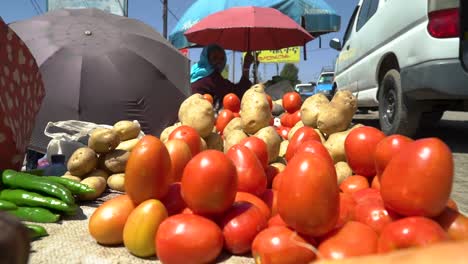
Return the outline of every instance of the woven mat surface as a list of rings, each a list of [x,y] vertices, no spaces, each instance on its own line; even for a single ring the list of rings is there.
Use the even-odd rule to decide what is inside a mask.
[[[105,194],[95,202],[82,204],[79,212],[76,216],[65,218],[58,223],[50,224],[40,224],[47,229],[49,236],[33,242],[29,263],[34,264],[51,264],[60,263],[73,264],[77,263],[88,264],[109,264],[120,263],[124,264],[155,263],[160,263],[156,258],[146,259],[141,259],[130,254],[123,245],[115,247],[105,247],[97,244],[89,234],[88,229],[88,219],[97,207],[104,202],[119,195],[119,193],[111,192]],[[224,263],[247,264],[254,263],[253,258],[245,257],[229,256],[228,254],[224,254],[218,258],[217,263]]]

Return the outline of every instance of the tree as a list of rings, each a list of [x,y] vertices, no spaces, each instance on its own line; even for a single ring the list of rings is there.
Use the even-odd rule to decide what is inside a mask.
[[[283,67],[280,73],[280,76],[284,79],[290,81],[291,85],[294,87],[295,85],[300,83],[299,79],[298,78],[299,69],[298,68],[295,64],[290,63],[286,63]]]

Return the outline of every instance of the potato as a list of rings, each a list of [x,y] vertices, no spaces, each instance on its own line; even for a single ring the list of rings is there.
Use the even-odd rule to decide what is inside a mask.
[[[320,110],[317,121],[317,127],[323,134],[330,135],[337,132],[341,132],[347,130],[357,109],[357,99],[350,91],[342,90],[337,92],[330,103],[322,108]]]
[[[242,130],[241,118],[239,117],[235,117],[237,118],[234,118],[228,123],[223,131],[223,134],[225,137],[233,131],[236,130]]]
[[[273,126],[269,126],[264,128],[263,128],[256,133],[255,136],[263,140],[267,145],[269,160],[269,162],[273,162],[277,159],[279,155],[280,147],[282,140],[281,138]]]
[[[281,157],[285,157],[286,153],[289,143],[289,141],[287,140],[283,140],[285,141],[282,141],[280,145],[279,156]]]
[[[208,149],[212,149],[216,150],[223,151],[223,140],[221,136],[217,133],[213,133],[213,131],[209,136],[204,139],[206,141],[207,147]]]
[[[181,105],[179,109],[178,116],[180,121],[182,125],[186,125],[194,128],[199,134],[203,138],[208,136],[212,131],[215,124],[215,115],[214,110],[212,105],[209,101],[205,100],[201,94],[194,94],[185,100]]]
[[[125,174],[123,173],[117,173],[119,174],[114,174],[110,176],[109,177],[107,180],[107,185],[108,185],[110,189],[122,192],[125,192]]]
[[[123,120],[114,124],[113,129],[113,131],[117,133],[121,141],[124,141],[137,138],[141,130],[141,128],[139,124],[138,123],[127,120]]]
[[[83,177],[83,179],[89,177],[102,177],[107,180],[110,174],[106,170],[100,169],[95,169]]]
[[[330,135],[326,142],[324,144],[325,148],[326,147],[335,163],[342,161],[346,161],[346,157],[345,153],[344,144],[346,138],[350,131],[351,130],[347,130],[347,131],[340,132]]]
[[[92,177],[88,177],[82,180],[81,183],[86,185],[96,190],[94,193],[85,194],[79,195],[79,199],[88,201],[90,200],[94,200],[102,195],[106,188],[106,180],[102,177],[98,177],[94,176]]]
[[[291,129],[288,134],[288,140],[291,140],[294,134],[299,128],[304,127],[304,123],[301,121],[300,121],[296,123]]]
[[[324,136],[320,130],[318,129],[314,129],[320,137],[322,143],[323,145],[326,141],[325,137]]]
[[[80,177],[88,173],[96,168],[98,160],[97,161],[97,156],[94,150],[87,147],[83,147],[76,150],[69,159],[67,163],[67,168],[71,175]]]
[[[76,182],[80,182],[81,180],[81,178],[77,176],[75,176],[68,174],[66,174],[60,177],[68,179],[75,181]]]
[[[177,123],[173,125],[166,128],[161,132],[160,139],[163,143],[167,142],[168,139],[170,134],[178,127],[182,125],[179,123]]]
[[[338,184],[339,184],[347,178],[353,175],[353,172],[349,165],[345,162],[344,161],[340,161],[335,164],[335,167],[337,176]]]
[[[207,143],[204,138],[201,138],[200,136],[200,152],[208,149]]]
[[[120,173],[125,171],[125,169],[128,159],[130,155],[130,152],[123,150],[113,150],[105,155],[104,161],[104,165],[106,169],[114,173]]]
[[[284,170],[286,167],[286,165],[282,163],[272,163],[271,166],[276,167],[279,171],[280,172],[284,171]]]
[[[91,134],[87,145],[97,153],[107,153],[115,149],[120,143],[120,139],[117,133],[110,129],[104,128],[96,128]]]
[[[241,130],[235,130],[233,131],[227,135],[225,135],[224,146],[224,153],[228,153],[226,152],[233,146],[237,144],[243,139],[248,137],[248,135]]]
[[[271,110],[265,93],[263,84],[258,84],[253,86],[248,90],[244,94],[241,101],[241,110],[240,114],[241,118],[241,123],[243,131],[251,135],[257,133],[261,129],[269,126],[270,121],[272,118]]]
[[[301,107],[301,119],[304,125],[309,126],[315,128],[317,128],[317,123],[318,117],[320,112],[323,107],[329,104],[329,100],[323,93],[319,93],[307,98],[303,103]]]
[[[133,138],[135,139],[125,140],[127,141],[121,141],[121,142],[117,147],[116,149],[121,150],[123,150],[131,152],[132,150],[139,141],[141,139],[137,138]]]

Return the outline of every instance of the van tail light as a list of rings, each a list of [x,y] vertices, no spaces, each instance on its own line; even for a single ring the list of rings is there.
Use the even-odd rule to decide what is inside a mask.
[[[460,32],[459,19],[459,8],[449,8],[451,9],[438,10],[430,12],[429,14],[428,33],[435,38],[451,38],[458,37]]]

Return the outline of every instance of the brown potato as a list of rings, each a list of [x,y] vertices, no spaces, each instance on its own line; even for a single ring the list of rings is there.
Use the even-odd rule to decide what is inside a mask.
[[[125,174],[123,173],[117,173],[119,174],[114,174],[110,176],[109,177],[107,180],[107,184],[110,189],[122,192],[125,192]]]
[[[279,156],[281,157],[285,157],[286,153],[289,143],[289,141],[287,140],[283,140],[285,141],[282,141],[280,145]]]
[[[94,150],[87,147],[83,147],[76,150],[69,159],[67,163],[67,168],[71,175],[80,177],[88,173],[96,168],[98,160],[97,161],[97,156]]]
[[[233,131],[236,130],[242,130],[241,118],[239,117],[235,117],[237,118],[234,118],[228,123],[223,131],[223,134],[225,137]]]
[[[117,133],[110,129],[104,128],[96,128],[91,134],[87,145],[97,153],[107,153],[115,149],[120,143],[120,139]]]
[[[128,159],[130,155],[130,152],[123,150],[113,150],[105,155],[105,158],[104,165],[106,169],[114,173],[120,173],[125,171],[126,166]]]
[[[139,124],[128,120],[123,120],[114,124],[113,129],[113,131],[117,133],[120,139],[120,141],[124,141],[137,138],[141,130],[141,128]]]
[[[338,184],[339,184],[347,178],[353,175],[353,172],[349,165],[345,162],[344,161],[340,161],[335,164],[335,168],[337,176]]]
[[[110,174],[105,170],[99,169],[95,169],[86,175],[82,178],[93,177],[101,177],[107,180]]]
[[[194,128],[199,133],[200,137],[207,137],[212,131],[215,124],[215,115],[213,107],[211,103],[205,99],[203,97],[201,94],[193,94],[182,103],[179,109],[178,116],[180,121],[182,125],[186,125]]]
[[[323,107],[329,104],[329,100],[323,93],[319,93],[307,98],[303,103],[301,107],[301,119],[304,125],[309,126],[315,128],[317,128],[317,122],[319,114],[322,110]]]
[[[259,130],[255,135],[257,137],[263,140],[267,145],[269,160],[270,163],[276,161],[279,155],[280,147],[282,140],[282,139],[276,131],[274,127],[273,126],[269,126]]]
[[[227,153],[229,149],[233,146],[237,144],[243,139],[248,137],[248,135],[241,130],[235,130],[233,131],[227,135],[225,135],[224,146],[224,153]]]
[[[304,123],[301,121],[300,121],[296,123],[291,129],[288,134],[288,140],[291,140],[293,136],[298,129],[302,127],[304,127]]]
[[[224,147],[223,144],[223,140],[221,136],[217,133],[213,133],[213,131],[209,136],[205,138],[205,139],[207,146],[208,149],[212,149],[216,150],[223,151]]]
[[[320,137],[322,143],[323,145],[326,141],[326,139],[322,133],[319,129],[314,129]]]
[[[270,106],[265,93],[263,84],[258,84],[253,86],[248,90],[244,94],[241,101],[241,110],[240,114],[241,118],[241,123],[243,131],[251,135],[257,133],[259,130],[268,126],[272,117]]]
[[[75,181],[76,182],[80,182],[81,180],[81,178],[77,176],[75,176],[68,174],[66,174],[60,177],[68,179]]]
[[[81,183],[86,185],[96,190],[94,193],[79,195],[79,199],[82,200],[91,201],[89,200],[94,200],[102,195],[106,188],[107,184],[106,185],[106,181],[107,180],[102,177],[98,177],[92,176],[94,177],[88,177],[82,180]]]
[[[131,152],[132,150],[140,140],[139,138],[135,138],[133,139],[128,140],[124,141],[120,141],[122,142],[117,146],[116,150],[117,149],[123,150]]]
[[[342,90],[336,93],[332,100],[329,104],[324,106],[320,111],[317,121],[317,128],[323,133],[327,135],[331,135],[331,134],[344,131],[349,128],[353,117],[357,109],[357,99],[350,91]]]
[[[200,136],[200,151],[203,151],[208,149],[207,143],[204,138],[201,138]]]
[[[282,163],[276,162],[277,163],[272,163],[271,166],[276,167],[279,171],[280,172],[284,171],[284,170],[286,167],[286,165]]]
[[[161,133],[160,138],[160,140],[164,143],[168,140],[169,136],[177,127],[181,126],[181,122],[177,123],[164,129]]]

